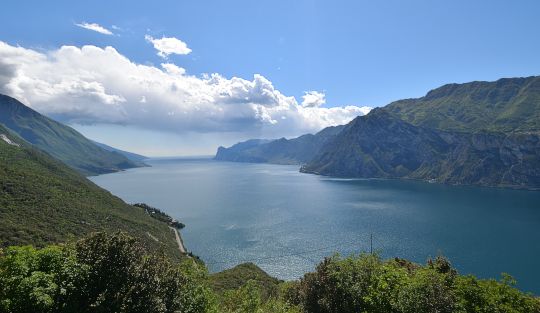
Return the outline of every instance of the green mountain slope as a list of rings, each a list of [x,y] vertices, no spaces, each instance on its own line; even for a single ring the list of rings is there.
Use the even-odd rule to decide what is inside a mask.
[[[235,290],[245,285],[249,281],[255,281],[260,287],[264,300],[272,296],[276,296],[279,292],[279,285],[281,281],[269,275],[253,263],[244,263],[238,265],[233,268],[224,270],[210,275],[210,285],[215,292],[221,295],[228,291]]]
[[[92,175],[113,172],[128,168],[137,167],[138,165],[119,153],[108,151],[98,146],[73,129],[69,127],[44,116],[29,108],[15,99],[4,95],[0,95],[0,124],[2,124],[14,132],[27,141],[85,175]]]
[[[413,125],[387,113],[384,109],[375,109],[368,115],[357,118],[347,125],[343,131],[321,149],[318,155],[302,168],[303,172],[345,177],[386,178],[396,178],[419,179],[455,184],[471,184],[506,187],[540,189],[540,136],[534,134],[479,132],[473,134],[469,133],[443,131]]]
[[[124,156],[128,159],[135,163],[136,165],[141,167],[143,166],[147,166],[144,162],[144,160],[148,159],[148,157],[138,154],[132,152],[126,151],[112,147],[108,145],[94,141],[92,140],[93,143],[102,148],[108,151],[118,153]]]
[[[215,159],[223,161],[248,162],[261,163],[286,164],[302,164],[307,162],[313,158],[324,144],[342,130],[343,126],[327,127],[316,134],[308,134],[292,139],[287,139],[283,138],[275,140],[249,140],[232,146],[228,148],[219,147]]]
[[[526,78],[506,78],[491,82],[474,82],[462,84],[449,84],[428,92],[426,96],[421,98],[395,101],[384,108],[390,112],[400,118],[415,125],[445,130],[474,132],[483,131],[508,132],[540,132],[540,75]]]
[[[115,231],[122,230],[144,240],[148,245],[156,248],[163,244],[170,254],[179,255],[173,234],[166,224],[149,217],[142,209],[131,206],[96,185],[72,169],[30,145],[0,125],[0,178],[0,242],[1,246],[28,244],[40,246],[50,243],[63,242],[96,231]]]

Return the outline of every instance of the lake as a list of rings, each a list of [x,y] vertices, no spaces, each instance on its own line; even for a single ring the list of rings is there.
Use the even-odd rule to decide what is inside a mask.
[[[244,262],[253,262],[270,274],[281,279],[295,279],[312,270],[317,263],[336,252],[345,255],[370,250],[370,235],[374,249],[385,258],[400,257],[423,263],[429,258],[441,254],[447,256],[460,273],[471,273],[484,278],[499,278],[501,272],[508,272],[516,278],[521,289],[540,295],[540,192],[491,188],[440,185],[421,182],[391,180],[341,179],[298,173],[298,166],[220,162],[207,159],[153,159],[148,162],[151,166],[91,178],[94,182],[130,203],[143,202],[158,207],[187,225],[182,234],[186,247],[205,261],[211,271],[219,271]]]

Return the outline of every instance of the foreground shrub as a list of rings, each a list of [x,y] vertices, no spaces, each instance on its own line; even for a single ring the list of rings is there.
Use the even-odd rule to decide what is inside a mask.
[[[289,304],[277,298],[271,298],[266,301],[261,300],[263,296],[259,283],[253,280],[250,280],[243,286],[235,290],[226,291],[223,296],[222,311],[224,313],[299,313],[301,312],[299,308]]]
[[[364,312],[407,313],[494,312],[512,312],[540,313],[540,300],[513,287],[514,281],[505,276],[501,282],[493,280],[479,280],[471,276],[459,276],[446,259],[441,257],[428,261],[427,266],[421,266],[399,259],[383,261],[376,255],[362,254],[341,259],[338,255],[326,259],[318,265],[315,272],[306,274],[298,283],[289,283],[284,290],[284,296],[288,302],[301,306],[306,313],[353,313]]]
[[[460,276],[446,259],[439,257],[422,266],[400,259],[382,261],[379,256],[365,254],[343,258],[336,255],[321,262],[313,273],[308,273],[299,281],[280,283],[261,276],[260,269],[254,270],[254,265],[242,266],[213,277],[213,286],[220,286],[219,297],[210,289],[207,269],[193,259],[186,258],[180,263],[171,261],[162,253],[148,253],[139,241],[123,233],[112,235],[99,233],[70,245],[54,246],[38,249],[29,246],[8,248],[0,253],[0,313],[172,313],[359,313],[363,312],[398,313],[540,313],[540,299],[515,289],[515,280],[505,274],[502,280],[480,280],[472,276]]]
[[[20,313],[49,312],[148,312],[152,313],[179,312],[211,312],[216,311],[212,295],[205,283],[206,270],[189,259],[180,265],[172,263],[161,253],[148,254],[139,241],[123,233],[112,235],[99,233],[69,246],[53,246],[39,250],[29,247],[10,247],[0,258],[0,312]]]

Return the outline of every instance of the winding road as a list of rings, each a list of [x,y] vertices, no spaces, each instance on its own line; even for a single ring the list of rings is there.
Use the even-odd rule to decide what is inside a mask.
[[[184,246],[183,242],[180,236],[179,232],[176,228],[169,226],[169,227],[175,234],[176,239],[178,246],[179,249],[181,253],[186,254],[186,250]]]

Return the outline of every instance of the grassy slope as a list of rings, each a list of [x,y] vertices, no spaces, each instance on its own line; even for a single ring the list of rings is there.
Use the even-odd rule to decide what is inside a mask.
[[[138,166],[119,153],[108,151],[98,146],[73,129],[44,116],[29,108],[15,99],[4,95],[0,95],[0,123],[40,149],[47,152],[52,156],[60,160],[85,175],[93,175],[118,171],[119,170],[134,167]]]
[[[415,125],[445,130],[473,132],[484,131],[507,132],[540,132],[540,76],[524,78],[507,78],[498,80],[494,82],[474,82],[462,84],[449,84],[433,90],[423,98],[402,100],[391,103],[385,109],[402,119]]]
[[[266,298],[277,295],[279,291],[279,285],[281,281],[269,275],[253,263],[243,263],[232,268],[210,275],[210,283],[213,290],[218,294],[222,294],[226,291],[235,290],[245,285],[250,280],[256,281],[261,288],[263,298]]]
[[[2,246],[29,244],[40,246],[50,243],[63,242],[96,231],[111,231],[123,230],[142,239],[152,248],[160,245],[147,234],[157,238],[165,247],[169,254],[179,256],[173,234],[165,223],[158,222],[146,215],[142,209],[131,206],[96,185],[75,171],[28,144],[0,125],[0,134],[7,134],[12,141],[18,142],[21,146],[17,147],[0,140],[0,242]]]

